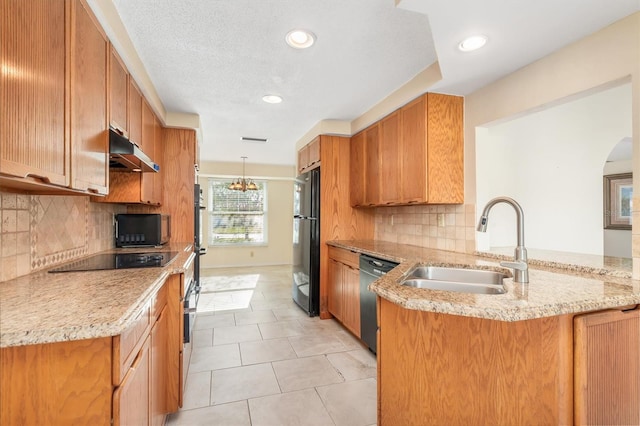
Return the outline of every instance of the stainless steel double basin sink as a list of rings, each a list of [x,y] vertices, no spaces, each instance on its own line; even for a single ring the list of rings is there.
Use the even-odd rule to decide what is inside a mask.
[[[503,294],[507,292],[502,281],[509,276],[503,273],[489,270],[479,269],[470,269],[450,267],[420,265],[416,265],[399,279],[400,284],[406,286],[425,289],[451,291],[464,293],[485,294]]]

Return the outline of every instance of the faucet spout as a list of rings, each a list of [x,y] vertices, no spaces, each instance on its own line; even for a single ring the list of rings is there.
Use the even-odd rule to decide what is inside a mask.
[[[489,212],[493,206],[499,203],[505,203],[511,205],[516,212],[517,220],[517,246],[515,250],[513,262],[501,262],[500,265],[514,269],[514,281],[520,283],[528,283],[528,275],[527,252],[524,243],[524,214],[520,205],[514,199],[507,197],[496,197],[488,202],[484,208],[479,220],[477,228],[478,232],[486,232],[488,221]]]

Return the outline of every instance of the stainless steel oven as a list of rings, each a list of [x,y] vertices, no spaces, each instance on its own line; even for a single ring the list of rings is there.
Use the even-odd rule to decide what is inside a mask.
[[[193,329],[195,321],[197,305],[199,294],[196,290],[196,282],[192,275],[185,284],[184,307],[184,343],[190,343],[192,340]]]

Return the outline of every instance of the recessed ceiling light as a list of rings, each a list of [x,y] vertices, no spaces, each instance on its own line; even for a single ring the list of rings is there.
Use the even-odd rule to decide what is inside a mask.
[[[312,32],[305,30],[295,29],[288,32],[285,38],[286,41],[291,47],[299,49],[304,49],[309,47],[313,45],[315,41],[315,36]]]
[[[484,46],[489,38],[483,35],[475,35],[465,38],[458,46],[459,50],[464,52],[468,52],[476,50]]]
[[[266,95],[261,99],[265,102],[273,104],[281,103],[283,99],[280,96],[276,95]]]

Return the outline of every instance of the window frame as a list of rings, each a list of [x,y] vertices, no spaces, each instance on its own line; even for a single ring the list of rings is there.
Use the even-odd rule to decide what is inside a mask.
[[[228,178],[210,177],[208,180],[208,204],[207,208],[208,212],[207,241],[208,247],[251,247],[268,246],[268,181],[263,179],[253,180],[253,182],[262,187],[263,205],[262,215],[263,219],[262,233],[263,241],[219,242],[214,241],[213,232],[214,217],[217,214],[214,210],[214,196],[213,185],[216,183],[223,183],[227,185],[232,181]],[[249,212],[242,212],[232,213],[230,214],[252,214]],[[241,194],[241,191],[233,191]]]

